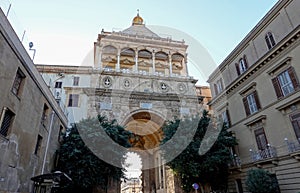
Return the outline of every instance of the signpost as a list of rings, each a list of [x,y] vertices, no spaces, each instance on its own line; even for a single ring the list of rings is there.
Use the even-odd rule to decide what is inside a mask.
[[[195,190],[195,193],[197,193],[198,188],[199,190],[199,185],[197,183],[193,183],[195,184],[192,184],[192,186]]]

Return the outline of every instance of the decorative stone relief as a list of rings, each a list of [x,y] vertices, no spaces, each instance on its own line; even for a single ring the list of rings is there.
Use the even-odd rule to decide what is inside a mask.
[[[102,80],[103,86],[107,88],[110,87],[111,87],[112,83],[112,79],[108,76],[104,77]]]

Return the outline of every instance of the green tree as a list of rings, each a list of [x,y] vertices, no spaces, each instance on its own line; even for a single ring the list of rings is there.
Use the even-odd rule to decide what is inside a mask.
[[[231,159],[230,148],[237,144],[236,140],[233,136],[231,132],[227,131],[227,124],[224,124],[219,134],[207,139],[215,141],[212,146],[213,147],[208,148],[206,153],[202,155],[199,154],[199,148],[202,142],[205,143],[204,138],[205,134],[208,130],[208,126],[210,122],[210,119],[207,111],[204,111],[200,121],[194,118],[188,118],[181,120],[177,119],[174,121],[170,121],[164,125],[162,129],[164,134],[164,138],[162,144],[172,141],[172,136],[177,132],[181,132],[181,139],[171,143],[174,143],[174,147],[181,145],[181,141],[186,140],[185,132],[191,128],[197,127],[196,131],[192,139],[187,148],[168,164],[181,181],[182,187],[185,192],[191,192],[193,183],[210,184],[213,190],[221,191],[226,189],[228,173],[228,164]],[[167,152],[173,151],[170,149],[163,149],[165,155],[167,156]],[[181,131],[178,131],[178,128],[185,128]]]
[[[247,172],[247,176],[246,183],[245,181],[248,190],[253,193],[280,193],[278,183],[276,177],[274,176],[270,173],[269,172],[262,169],[252,169]]]
[[[124,169],[109,164],[100,159],[90,150],[95,147],[87,147],[81,135],[89,136],[88,140],[92,141],[96,148],[106,148],[106,152],[113,151],[109,146],[107,140],[104,135],[106,134],[114,141],[125,147],[130,147],[129,139],[132,137],[132,133],[124,129],[124,128],[117,124],[115,120],[109,122],[104,116],[99,116],[96,118],[89,118],[81,121],[73,126],[64,138],[63,142],[58,152],[59,158],[58,167],[55,169],[67,173],[72,179],[72,184],[66,184],[61,190],[61,192],[91,192],[95,186],[100,187],[105,191],[107,191],[108,181],[112,179],[119,181],[121,177],[125,177]],[[121,165],[125,160],[125,152],[120,152],[114,152],[115,156],[112,161],[118,161]]]

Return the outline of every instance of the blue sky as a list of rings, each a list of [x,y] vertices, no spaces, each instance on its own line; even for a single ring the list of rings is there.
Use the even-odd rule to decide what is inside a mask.
[[[85,1],[73,0],[53,0],[49,1],[43,0],[2,0],[6,6],[11,3],[12,7],[9,18],[15,21],[18,33],[22,35],[24,28],[26,31],[24,42],[32,41],[37,50],[34,63],[53,64],[80,65],[83,59],[93,47],[93,43],[96,39],[102,28],[106,31],[119,30],[124,29],[130,26],[132,19],[136,14],[138,8],[147,26],[164,26],[184,32],[190,36],[207,51],[215,64],[208,72],[220,64],[233,49],[272,7],[278,0],[198,0],[182,1],[166,0],[162,1],[156,0],[149,1],[137,0],[120,1],[114,0],[107,1],[101,0],[89,0]],[[207,65],[213,66],[204,61]],[[202,74],[207,74],[207,72],[202,72]],[[202,81],[206,81],[205,76]],[[197,76],[197,73],[192,75]]]

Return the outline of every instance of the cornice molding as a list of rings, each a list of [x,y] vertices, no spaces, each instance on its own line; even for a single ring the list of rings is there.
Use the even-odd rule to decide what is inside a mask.
[[[259,71],[264,67],[268,65],[271,61],[283,52],[288,48],[297,43],[300,38],[300,25],[299,24],[293,31],[282,40],[276,44],[276,46],[259,59],[257,62],[250,66],[250,68],[244,73],[236,79],[224,89],[227,91],[224,94],[223,92],[212,100],[209,105],[213,105],[226,95],[227,96],[231,96],[234,91],[247,81],[254,79],[255,77],[257,77],[252,75],[257,74],[257,71]]]

